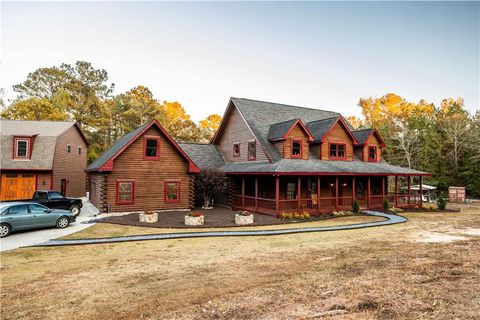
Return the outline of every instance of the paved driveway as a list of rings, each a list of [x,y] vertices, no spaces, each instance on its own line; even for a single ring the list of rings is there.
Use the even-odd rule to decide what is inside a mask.
[[[93,217],[98,214],[98,209],[91,204],[90,202],[86,201],[86,198],[82,198],[83,204],[82,210],[80,216],[77,217],[77,221],[64,229],[50,228],[46,228],[35,230],[29,230],[13,233],[7,237],[0,239],[0,251],[5,251],[15,249],[21,247],[36,245],[56,238],[65,236],[79,231],[93,225],[94,224],[83,224],[81,223],[95,218]]]
[[[0,238],[0,251],[5,251],[15,249],[21,247],[30,246],[42,243],[56,238],[65,236],[79,231],[88,227],[92,226],[94,224],[82,224],[81,222],[87,221],[93,218],[91,217],[83,217],[80,215],[75,222],[64,229],[58,229],[54,227],[50,228],[45,228],[36,230],[32,230],[20,231],[12,234],[5,238]]]

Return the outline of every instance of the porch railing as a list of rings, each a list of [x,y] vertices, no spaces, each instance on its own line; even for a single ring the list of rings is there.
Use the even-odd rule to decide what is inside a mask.
[[[322,197],[318,199],[307,198],[303,199],[279,199],[279,213],[303,213],[307,212],[312,215],[332,212],[342,210],[352,210],[354,197],[351,196],[347,197],[338,197],[338,201],[335,197]],[[276,214],[276,199],[264,198],[257,198],[250,196],[243,196],[243,202],[241,195],[233,195],[233,207],[237,209],[241,209],[263,213],[272,214]],[[361,209],[383,209],[383,202],[386,197],[389,201],[390,207],[396,206],[395,198],[395,194],[390,194],[386,195],[373,195],[369,197],[362,198],[357,200]],[[421,198],[411,193],[410,202],[408,205],[408,198],[406,194],[398,194],[398,207],[403,207],[414,206],[420,204]]]

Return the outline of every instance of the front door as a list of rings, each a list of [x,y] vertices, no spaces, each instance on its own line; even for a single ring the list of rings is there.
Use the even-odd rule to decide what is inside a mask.
[[[60,191],[64,197],[66,197],[67,181],[66,179],[61,179],[61,183],[60,187],[61,189]]]

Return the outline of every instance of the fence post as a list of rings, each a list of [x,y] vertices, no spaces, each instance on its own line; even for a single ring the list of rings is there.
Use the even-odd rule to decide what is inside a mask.
[[[276,179],[276,212],[278,216],[280,213],[280,203],[279,198],[280,188],[279,177],[277,174]]]
[[[259,210],[258,209],[258,178],[259,177],[255,176],[255,211]]]
[[[338,206],[339,202],[338,195],[339,195],[338,184],[339,180],[337,175],[335,185],[335,210],[338,211]]]
[[[320,200],[321,192],[320,185],[321,179],[320,181],[320,176],[318,176],[317,179],[317,212],[320,213]]]
[[[367,208],[370,209],[370,203],[371,187],[371,179],[369,175],[367,185]]]
[[[301,178],[299,175],[297,185],[297,212],[300,212],[300,207],[301,191]]]

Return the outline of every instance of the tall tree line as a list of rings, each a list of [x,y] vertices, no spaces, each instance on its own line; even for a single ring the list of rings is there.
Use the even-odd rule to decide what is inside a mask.
[[[201,142],[209,142],[220,122],[220,116],[215,114],[209,116],[197,125],[190,117],[179,102],[158,101],[147,87],[139,85],[124,93],[113,95],[114,84],[109,82],[107,70],[94,68],[90,62],[78,61],[75,65],[63,64],[57,67],[40,68],[29,74],[26,81],[12,87],[17,96],[8,106],[4,101],[2,93],[1,104],[2,110],[1,117],[6,119],[29,120],[75,120],[79,125],[89,141],[90,145],[88,157],[91,162],[96,158],[120,137],[153,119],[157,119],[171,136],[178,141]]]
[[[438,107],[422,99],[416,103],[407,101],[400,96],[393,93],[389,93],[379,98],[361,98],[358,104],[361,108],[364,119],[352,118],[356,127],[376,127],[388,146],[383,156],[390,163],[429,172],[433,175],[425,179],[426,183],[435,185],[442,190],[454,185],[465,186],[471,196],[480,197],[480,110],[473,115],[469,114],[464,107],[464,102],[462,98],[455,99],[451,98],[444,99]]]

